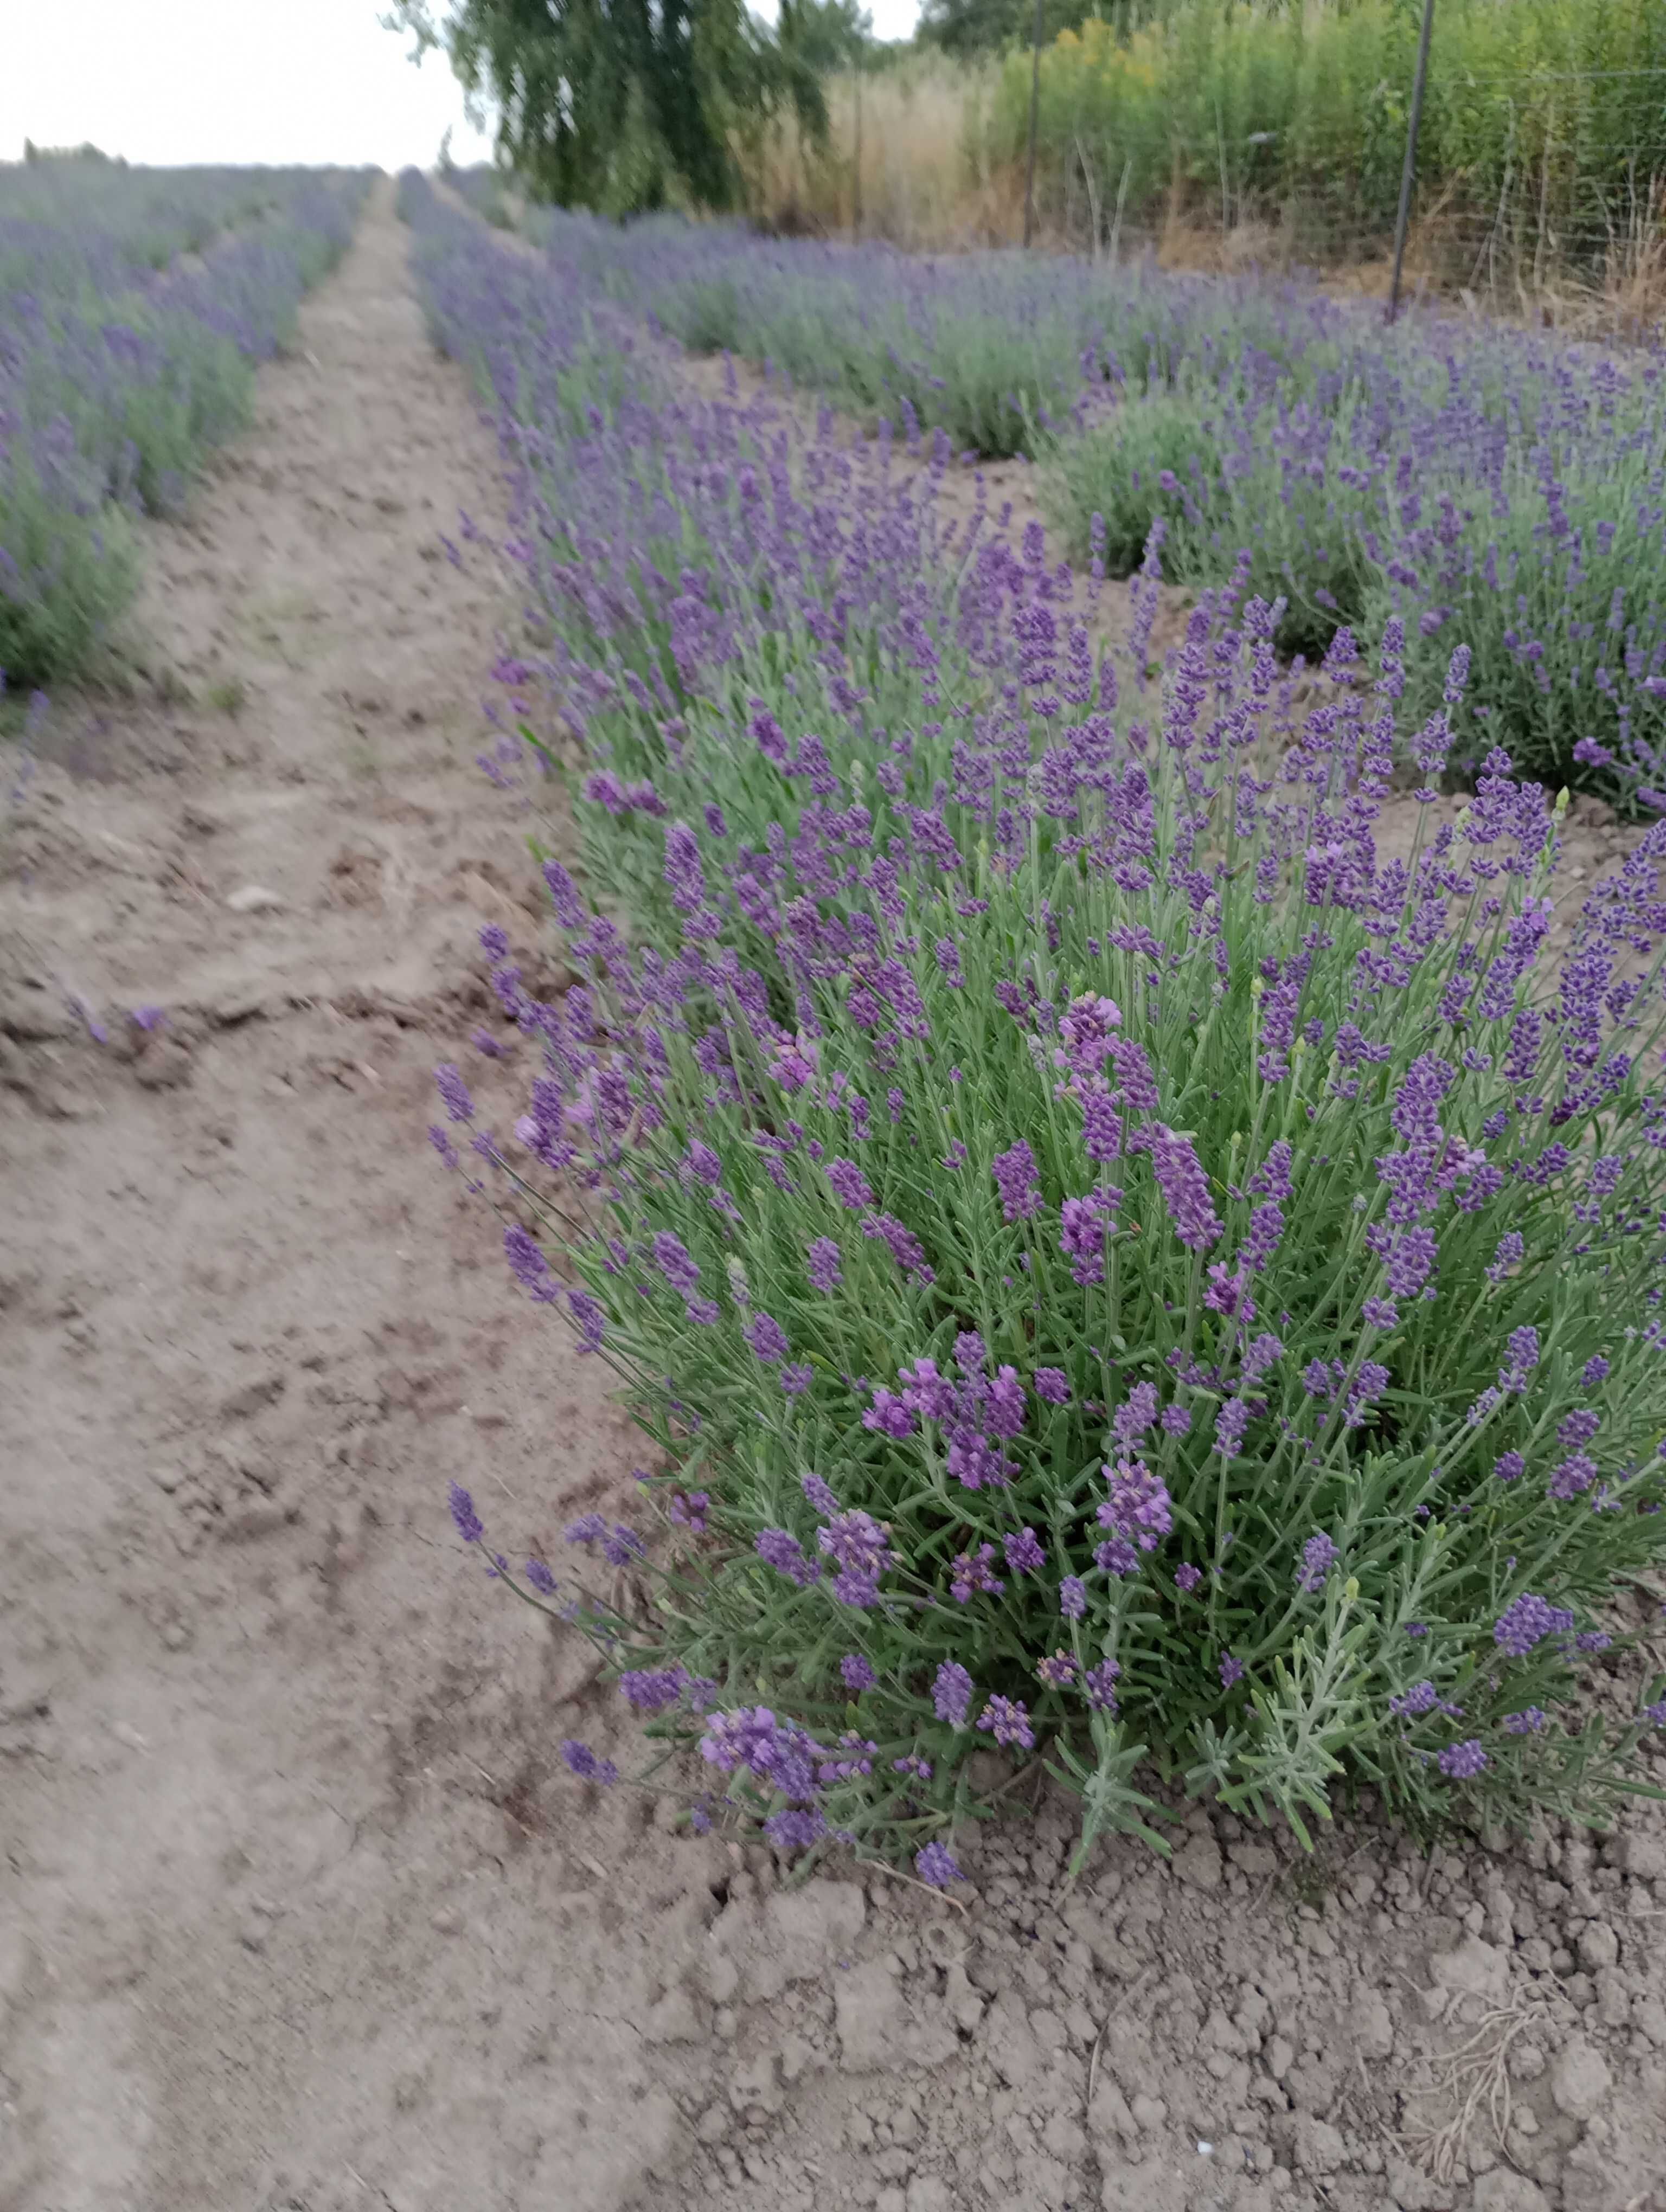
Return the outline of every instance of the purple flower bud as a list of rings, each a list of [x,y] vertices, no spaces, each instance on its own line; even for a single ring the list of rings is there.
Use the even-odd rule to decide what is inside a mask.
[[[1000,1199],[1005,1220],[1011,1224],[1032,1217],[1040,1208],[1041,1194],[1034,1154],[1027,1142],[1020,1139],[1008,1150],[995,1156],[991,1166]]]
[[[991,1695],[976,1723],[978,1729],[992,1733],[998,1746],[1029,1750],[1034,1748],[1035,1736],[1025,1704],[1000,1695]]]
[[[1044,1547],[1031,1528],[1026,1526],[1016,1533],[1007,1534],[1003,1540],[1006,1566],[1014,1573],[1035,1571],[1044,1565],[1045,1558]]]
[[[513,1224],[503,1232],[504,1252],[513,1274],[535,1302],[552,1304],[559,1301],[560,1287],[553,1278],[536,1239],[520,1224]]]
[[[1547,1637],[1569,1632],[1575,1624],[1572,1611],[1555,1607],[1535,1593],[1523,1592],[1511,1601],[1493,1624],[1494,1641],[1507,1656],[1523,1656]]]
[[[473,1102],[459,1070],[453,1063],[439,1065],[435,1071],[435,1085],[450,1120],[454,1123],[471,1121],[474,1111]]]
[[[746,1324],[743,1333],[756,1358],[766,1364],[773,1364],[784,1359],[790,1347],[786,1334],[772,1316],[759,1310]]]
[[[481,1541],[483,1533],[483,1525],[478,1517],[470,1492],[454,1480],[449,1486],[449,1509],[459,1534],[466,1544]]]
[[[1488,1765],[1487,1758],[1479,1739],[1474,1738],[1449,1746],[1440,1753],[1437,1763],[1439,1771],[1450,1779],[1468,1779],[1479,1775]]]
[[[933,1887],[945,1888],[951,1884],[964,1878],[950,1850],[939,1841],[932,1841],[924,1845],[915,1855],[915,1864],[916,1873],[921,1881]]]
[[[776,1528],[765,1528],[755,1539],[754,1548],[763,1561],[801,1589],[818,1580],[822,1571],[820,1563],[806,1557],[800,1544],[789,1532]]]
[[[671,1231],[660,1231],[654,1238],[654,1253],[656,1264],[668,1285],[685,1297],[694,1293],[700,1281],[700,1270],[678,1238]]]
[[[933,1680],[932,1697],[936,1718],[958,1729],[965,1725],[974,1688],[972,1678],[964,1668],[951,1661],[939,1664]]]
[[[830,1293],[839,1287],[842,1281],[842,1254],[839,1245],[831,1238],[821,1237],[813,1241],[808,1248],[806,1267],[808,1279],[814,1289],[824,1293]]]
[[[617,1769],[611,1761],[601,1759],[589,1747],[576,1740],[566,1739],[560,1743],[559,1749],[562,1759],[569,1770],[581,1779],[604,1787],[611,1786],[618,1780]]]
[[[827,1163],[825,1172],[829,1184],[842,1205],[852,1211],[861,1211],[873,1206],[875,1203],[873,1193],[862,1172],[854,1163],[845,1159],[835,1159]]]
[[[1310,1537],[1304,1545],[1302,1569],[1298,1577],[1297,1589],[1312,1594],[1322,1588],[1339,1554],[1338,1547],[1328,1534],[1319,1532]]]

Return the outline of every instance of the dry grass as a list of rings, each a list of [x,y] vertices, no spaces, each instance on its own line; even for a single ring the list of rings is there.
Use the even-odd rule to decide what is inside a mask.
[[[988,158],[988,118],[994,71],[959,69],[930,56],[860,79],[845,73],[827,86],[830,128],[825,149],[810,146],[791,124],[772,131],[749,171],[749,202],[766,227],[791,234],[879,237],[909,251],[958,250],[1014,242],[1022,230],[1022,178]]]
[[[860,81],[847,73],[828,84],[829,138],[818,149],[787,123],[774,129],[746,161],[748,206],[762,228],[787,235],[879,238],[909,252],[953,252],[1016,244],[1022,239],[1025,182],[1022,163],[995,157],[993,114],[999,66],[962,66],[922,54]],[[1490,233],[1441,198],[1412,225],[1403,279],[1408,297],[1442,297],[1471,310],[1585,337],[1639,338],[1666,321],[1666,182],[1653,193],[1646,217],[1613,240],[1602,262],[1578,273],[1529,230]],[[1312,210],[1290,208],[1281,223],[1247,217],[1223,228],[1216,206],[1173,194],[1158,226],[1121,222],[1103,181],[1078,168],[1067,179],[1037,177],[1038,244],[1043,251],[1098,251],[1113,261],[1151,252],[1162,267],[1213,274],[1316,270],[1327,290],[1386,299],[1392,264],[1387,240],[1337,237],[1327,250],[1325,227]]]

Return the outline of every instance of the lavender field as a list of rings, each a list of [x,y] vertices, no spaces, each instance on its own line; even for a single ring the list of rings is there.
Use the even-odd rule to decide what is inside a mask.
[[[1380,317],[1313,289],[1006,254],[942,260],[760,240],[724,225],[530,214],[489,175],[147,172],[78,161],[0,172],[0,667],[31,705],[0,842],[0,1122],[12,1198],[0,1296],[9,1503],[0,1595],[0,1749],[9,1778],[0,1929],[0,2200],[23,2207],[442,2212],[1666,2212],[1666,1017],[1659,361],[1466,319]]]
[[[1165,523],[1161,574],[1183,586],[1221,586],[1247,551],[1250,589],[1286,601],[1277,643],[1316,659],[1342,623],[1374,643],[1392,616],[1405,624],[1408,713],[1425,720],[1438,703],[1454,644],[1468,646],[1472,678],[1456,756],[1471,768],[1498,741],[1534,775],[1614,795],[1658,782],[1666,679],[1666,402],[1657,356],[1648,346],[1610,351],[1450,313],[1420,312],[1387,331],[1380,306],[1292,283],[1168,275],[1143,262],[1120,271],[1076,257],[989,254],[912,258],[885,247],[756,240],[741,231],[661,220],[618,230],[547,210],[531,220],[567,292],[627,302],[695,352],[730,352],[908,434],[945,431],[955,453],[1027,455],[1037,464],[1039,496],[1067,556],[1085,568],[1096,549],[1116,577],[1139,567],[1153,520]]]
[[[368,179],[306,172],[131,172],[123,165],[83,161],[24,166],[0,175],[0,674],[16,690],[84,672],[137,585],[132,517],[179,511],[203,453],[246,421],[253,368],[293,334],[296,303],[342,252]]]

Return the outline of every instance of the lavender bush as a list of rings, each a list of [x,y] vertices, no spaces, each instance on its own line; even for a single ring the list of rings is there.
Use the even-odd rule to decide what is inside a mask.
[[[289,336],[299,297],[340,255],[368,180],[364,176],[210,172],[207,179],[164,179],[110,166],[65,164],[63,177],[40,181],[33,167],[0,185],[0,666],[15,684],[45,681],[82,668],[131,590],[137,569],[129,517],[177,507],[204,448],[236,428],[246,417],[255,362],[269,357]],[[213,241],[210,210],[222,207],[227,234]],[[196,265],[180,258],[201,246],[208,249]]]
[[[537,744],[556,751],[555,718],[583,741],[592,902],[555,859],[544,869],[576,985],[558,1006],[532,998],[499,931],[482,939],[538,1068],[512,1131],[483,1127],[460,1070],[442,1069],[436,1147],[495,1197],[513,1276],[613,1369],[666,1470],[645,1480],[643,1526],[582,1517],[561,1561],[488,1553],[492,1574],[599,1641],[631,1707],[706,1778],[691,1816],[757,1821],[781,1848],[910,1851],[924,1880],[952,1879],[952,1824],[992,1802],[1009,1762],[1038,1756],[1082,1794],[1085,1832],[1152,1826],[1156,1778],[1308,1833],[1338,1785],[1370,1784],[1408,1820],[1602,1808],[1666,1698],[1621,1716],[1598,1662],[1615,1583],[1663,1556],[1660,1005],[1662,829],[1587,898],[1567,957],[1548,962],[1560,810],[1494,757],[1458,824],[1426,827],[1405,860],[1379,849],[1379,817],[1397,752],[1438,780],[1466,684],[1459,652],[1433,718],[1408,721],[1400,623],[1368,667],[1346,629],[1299,690],[1273,651],[1282,610],[1234,580],[1201,606],[1160,684],[1146,676],[1159,539],[1150,545],[1127,658],[1095,665],[1080,584],[1040,544],[936,531],[932,479],[791,445],[767,411],[624,402],[571,434],[526,415],[538,345],[476,272],[471,344],[504,409],[536,641],[501,674]],[[465,1542],[496,1547],[460,1487],[453,1509]],[[613,1770],[576,1741],[568,1764],[598,1783]]]
[[[1470,650],[1470,720],[1459,737],[1457,765],[1466,775],[1500,741],[1538,775],[1658,807],[1666,679],[1666,399],[1654,362],[1547,361],[1535,349],[1502,339],[1460,364],[1432,353],[1384,378],[1369,360],[1354,360],[1310,391],[1269,363],[1144,388],[1127,385],[1097,421],[1050,434],[1044,444],[1044,500],[1073,553],[1085,559],[1102,516],[1108,557],[1125,573],[1153,519],[1167,521],[1164,572],[1174,581],[1219,586],[1246,547],[1258,588],[1286,599],[1280,647],[1319,653],[1344,621],[1380,638],[1391,617],[1405,625],[1408,714],[1421,721],[1438,708],[1454,639]]]

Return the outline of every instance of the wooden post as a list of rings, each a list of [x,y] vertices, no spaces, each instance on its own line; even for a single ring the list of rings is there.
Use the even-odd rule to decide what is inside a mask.
[[[861,63],[859,56],[854,66],[854,155],[853,181],[853,238],[860,240],[862,219],[861,182]]]
[[[1434,0],[1425,0],[1407,136],[1396,222],[1391,287],[1387,319],[1391,325],[1397,317],[1415,167],[1415,150],[1426,84],[1433,20]]]

